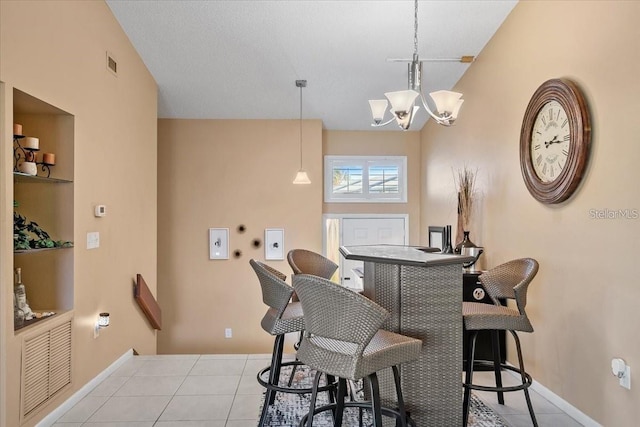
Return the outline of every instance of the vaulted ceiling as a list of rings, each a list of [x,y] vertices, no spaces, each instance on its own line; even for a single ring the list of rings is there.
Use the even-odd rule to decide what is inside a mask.
[[[239,1],[106,0],[109,6],[157,82],[159,89],[159,118],[272,119],[299,119],[299,89],[294,85],[297,79],[307,79],[308,85],[303,91],[303,117],[322,119],[325,130],[370,130],[371,116],[367,100],[384,98],[384,92],[407,89],[407,64],[400,62],[388,62],[389,58],[411,58],[414,50],[414,2],[409,0],[371,1],[327,0],[305,1]],[[418,1],[418,52],[421,59],[477,56],[516,4],[518,0],[483,0]],[[458,62],[424,62],[423,93],[452,88],[470,65]],[[426,113],[419,112],[411,129],[419,130],[426,120]],[[398,129],[389,125],[385,130]]]

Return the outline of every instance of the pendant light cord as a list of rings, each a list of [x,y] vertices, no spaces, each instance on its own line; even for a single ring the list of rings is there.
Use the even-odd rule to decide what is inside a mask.
[[[300,170],[302,170],[302,91],[303,87],[304,86],[300,85],[300,114],[299,118],[300,146]]]

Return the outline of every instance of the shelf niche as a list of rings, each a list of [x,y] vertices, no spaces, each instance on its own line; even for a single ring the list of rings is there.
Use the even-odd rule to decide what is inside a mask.
[[[14,88],[13,92],[14,122],[22,125],[24,135],[39,138],[39,153],[56,153],[56,163],[51,169],[50,177],[38,176],[31,176],[14,171],[14,199],[19,204],[15,211],[41,226],[55,240],[74,241],[74,134],[75,116],[26,93]],[[73,310],[74,290],[74,248],[59,248],[65,250],[36,250],[18,251],[14,253],[14,269],[18,267],[22,268],[22,278],[26,288],[28,302],[33,312],[50,311],[62,312]],[[38,172],[43,173],[39,167]]]

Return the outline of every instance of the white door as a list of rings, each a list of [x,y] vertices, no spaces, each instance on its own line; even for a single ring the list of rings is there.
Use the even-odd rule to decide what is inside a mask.
[[[402,245],[406,244],[406,217],[397,217],[393,218],[343,218],[341,230],[341,245],[345,246],[360,245],[391,244]],[[342,285],[351,288],[362,289],[362,282],[358,273],[354,269],[363,269],[363,261],[346,260],[342,255],[340,258],[340,280]]]

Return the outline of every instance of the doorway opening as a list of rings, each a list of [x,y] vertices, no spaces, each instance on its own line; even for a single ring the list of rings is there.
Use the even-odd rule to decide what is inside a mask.
[[[409,219],[408,214],[324,214],[323,219],[323,248],[327,257],[340,266],[333,280],[349,288],[356,290],[362,289],[362,273],[363,261],[346,260],[339,252],[339,246],[345,246],[387,244],[408,245],[408,235]]]

